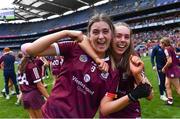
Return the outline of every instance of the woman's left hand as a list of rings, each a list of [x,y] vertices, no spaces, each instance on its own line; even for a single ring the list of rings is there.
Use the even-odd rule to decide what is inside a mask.
[[[141,73],[144,69],[144,64],[142,60],[137,56],[135,56],[131,55],[130,60],[130,69],[133,75],[136,75]]]
[[[101,71],[108,72],[109,68],[108,62],[107,64],[104,60],[97,57],[96,59],[95,57],[95,61],[98,65],[98,67]]]

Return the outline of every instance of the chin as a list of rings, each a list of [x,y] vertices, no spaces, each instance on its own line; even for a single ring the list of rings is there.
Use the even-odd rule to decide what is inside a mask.
[[[97,51],[100,52],[106,52],[108,48],[97,48]]]
[[[118,56],[119,55],[121,55],[125,52],[123,51],[117,51]]]

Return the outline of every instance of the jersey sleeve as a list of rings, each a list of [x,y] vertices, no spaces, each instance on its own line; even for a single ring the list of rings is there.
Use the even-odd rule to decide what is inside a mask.
[[[170,56],[168,50],[169,49],[165,49],[164,51],[167,58],[168,57]]]
[[[32,70],[31,76],[33,80],[33,83],[37,83],[41,81],[40,75],[37,67],[33,67]]]
[[[73,48],[78,45],[77,43],[72,41],[67,41],[69,42],[61,42],[57,44],[58,46],[59,47],[55,46],[56,48],[55,47],[57,55],[63,56],[66,57],[70,55],[73,51]]]

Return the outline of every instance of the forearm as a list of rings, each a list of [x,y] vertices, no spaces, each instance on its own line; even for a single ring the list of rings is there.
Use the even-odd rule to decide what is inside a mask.
[[[163,68],[166,69],[171,65],[171,64],[168,60]]]
[[[42,84],[38,84],[37,87],[38,89],[44,97],[48,98],[49,96],[48,92],[47,91],[41,82],[40,83]]]
[[[32,43],[28,45],[27,49],[26,47],[26,52],[31,55],[37,55],[49,48],[51,48],[51,44],[53,44],[53,43],[58,41],[63,38],[67,37],[67,31],[65,30],[63,31],[58,32],[48,35],[44,36],[38,39]]]
[[[124,108],[125,107],[130,104],[131,101],[130,100],[127,95],[125,96],[124,96],[120,98],[113,101],[108,100],[104,98],[103,99],[101,102],[100,108],[100,112],[104,115],[102,116],[106,116],[112,113],[117,112]]]
[[[88,39],[85,39],[79,43],[79,46],[90,56],[93,60],[97,60],[96,59],[98,56],[95,52],[93,48],[92,48]]]

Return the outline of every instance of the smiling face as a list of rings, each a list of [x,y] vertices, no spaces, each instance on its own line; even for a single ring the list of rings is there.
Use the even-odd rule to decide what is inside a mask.
[[[115,39],[113,40],[112,47],[114,52],[117,56],[121,56],[130,46],[131,42],[130,37],[130,33],[131,33],[129,28],[125,26],[121,25],[117,26],[115,26],[116,36],[115,34]]]
[[[106,54],[105,53],[109,47],[112,37],[112,32],[109,25],[104,21],[97,21],[99,22],[94,22],[91,26],[89,33],[89,36],[90,42],[93,48],[97,54],[101,57],[102,57]]]

